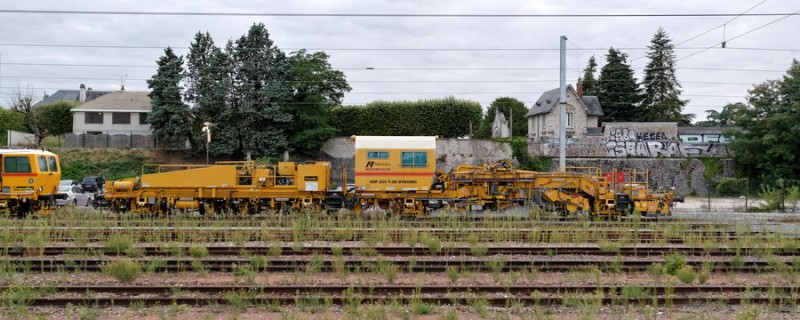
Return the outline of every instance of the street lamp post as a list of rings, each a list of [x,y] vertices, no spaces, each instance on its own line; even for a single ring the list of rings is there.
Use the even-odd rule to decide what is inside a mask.
[[[204,126],[201,131],[206,133],[206,164],[209,164],[209,147],[211,139],[211,131],[210,126],[213,124],[209,122],[203,122]]]

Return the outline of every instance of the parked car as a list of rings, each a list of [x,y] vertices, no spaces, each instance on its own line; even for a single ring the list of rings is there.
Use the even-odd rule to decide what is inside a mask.
[[[99,176],[87,176],[82,179],[81,185],[84,192],[88,192],[95,193],[102,190],[105,182],[103,178]]]
[[[59,186],[72,186],[76,185],[80,186],[81,184],[79,181],[75,180],[60,180]]]
[[[92,203],[93,194],[89,193],[84,193],[82,187],[79,185],[61,185],[58,190],[59,194],[65,194],[67,195],[66,199],[61,199],[63,198],[56,199],[56,203],[62,206],[66,205],[79,206],[90,206]]]

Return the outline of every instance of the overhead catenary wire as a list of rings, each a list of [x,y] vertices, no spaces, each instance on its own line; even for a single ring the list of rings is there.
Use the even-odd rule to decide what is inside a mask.
[[[498,13],[494,14],[489,13],[479,14],[447,13],[328,13],[296,12],[209,12],[187,11],[118,11],[96,10],[44,10],[22,9],[0,9],[0,13],[19,14],[71,15],[135,15],[158,16],[217,16],[240,17],[244,16],[255,17],[350,17],[377,18],[616,18],[625,17],[629,18],[640,17],[723,17],[758,16],[777,16],[786,15],[787,13],[677,13],[647,13],[619,14],[505,14]],[[798,13],[790,13],[794,16]]]
[[[724,40],[725,44],[726,43],[739,38],[756,31],[785,19],[791,16],[796,15],[800,13],[800,9],[791,14],[786,15],[782,17],[771,21],[767,23],[738,35]],[[677,62],[692,57],[709,50],[720,45],[721,44],[716,44],[711,46],[675,60]]]
[[[558,51],[560,48],[535,48],[531,47],[523,48],[502,47],[492,48],[487,47],[483,48],[450,48],[444,47],[434,48],[412,47],[401,48],[379,47],[309,47],[305,48],[293,47],[278,48],[287,51],[297,51],[301,50],[312,51],[426,51],[465,51],[469,52],[476,51],[497,51],[501,52],[518,51]],[[162,50],[168,47],[175,49],[190,49],[190,46],[152,45],[136,45],[102,44],[36,43],[0,43],[0,47],[33,47],[80,48],[103,49],[153,49]],[[784,48],[765,48],[743,47],[729,47],[725,49],[732,50],[747,50],[766,51],[789,52],[800,52],[800,49]],[[576,45],[576,49],[567,48],[568,51],[578,50],[596,54],[590,50],[607,50],[608,48],[593,47],[581,48]],[[647,50],[650,48],[644,47],[619,47],[615,49],[628,51],[641,50]],[[694,50],[703,49],[707,47],[681,47],[674,50]]]
[[[333,67],[333,69],[344,70],[395,71],[400,71],[409,70],[418,71],[431,70],[435,71],[446,70],[508,70],[512,71],[521,70],[558,70],[558,67],[511,66],[478,66],[474,67],[468,66],[450,66],[436,67],[414,66],[365,67],[348,66],[343,67]],[[70,67],[104,67],[127,68],[156,68],[156,65],[124,65],[102,64],[78,64],[56,63],[11,62],[0,62],[0,65],[15,66],[47,66]],[[716,71],[731,71],[754,72],[785,72],[785,70],[771,69],[728,68],[685,67],[678,67],[677,70],[693,70]],[[579,67],[568,67],[567,70],[584,70]],[[632,68],[635,71],[641,68]]]
[[[742,14],[736,16],[717,26],[699,34],[688,39],[675,44],[675,48],[683,44],[700,37],[713,31],[725,26],[730,23],[744,15],[768,1],[769,0],[764,0],[744,11]]]

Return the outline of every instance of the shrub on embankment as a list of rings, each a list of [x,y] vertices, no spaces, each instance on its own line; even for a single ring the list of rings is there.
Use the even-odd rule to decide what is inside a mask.
[[[142,164],[165,163],[191,163],[193,159],[187,159],[180,153],[157,151],[157,150],[125,149],[94,149],[72,148],[51,149],[51,151],[59,155],[62,169],[62,179],[69,179],[80,180],[83,176],[96,175],[102,176],[107,180],[133,177],[141,174]]]

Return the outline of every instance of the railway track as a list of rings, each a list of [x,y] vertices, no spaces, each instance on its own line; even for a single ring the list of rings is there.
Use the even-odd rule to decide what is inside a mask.
[[[464,271],[499,272],[508,272],[533,269],[543,272],[575,271],[590,268],[597,268],[614,272],[645,272],[654,263],[664,263],[664,259],[621,260],[617,259],[542,259],[538,260],[530,259],[523,260],[501,259],[428,258],[424,260],[408,259],[379,260],[372,258],[342,258],[338,261],[329,259],[301,259],[281,258],[269,259],[260,266],[251,268],[273,272],[286,272],[305,271],[313,269],[323,272],[346,271],[357,271],[362,272],[375,271],[379,263],[389,263],[397,266],[403,270],[416,273],[443,272],[450,268],[457,268]],[[99,272],[111,260],[103,258],[48,259],[26,259],[0,260],[0,266],[7,272],[62,272],[66,271]],[[205,271],[224,272],[232,271],[237,266],[254,266],[252,258],[194,259],[190,258],[132,259],[141,266],[155,272],[182,272],[195,270],[200,265]],[[768,261],[746,261],[734,263],[730,261],[690,260],[685,263],[699,269],[705,263],[713,262],[715,271],[727,271],[745,273],[771,271],[777,267]],[[783,268],[798,268],[784,264]]]
[[[320,304],[354,304],[385,302],[396,300],[407,302],[413,301],[436,304],[465,304],[478,299],[484,299],[492,305],[505,306],[515,303],[530,305],[559,305],[569,301],[569,297],[598,301],[604,304],[656,302],[660,305],[701,303],[705,301],[730,304],[752,303],[796,305],[800,299],[798,286],[641,286],[618,287],[598,286],[510,285],[502,286],[472,285],[372,285],[233,285],[197,286],[188,285],[158,286],[106,286],[102,285],[45,287],[29,287],[22,289],[12,286],[0,287],[0,292],[18,292],[22,290],[49,293],[27,298],[27,304],[43,306],[64,306],[70,303],[74,305],[122,306],[134,303],[153,305],[167,305],[172,303],[192,305],[227,304],[232,296],[253,303],[299,304],[315,301]],[[635,287],[637,294],[624,293],[630,287]]]
[[[138,241],[182,241],[197,239],[209,242],[236,239],[240,241],[295,241],[299,239],[337,241],[362,241],[379,237],[385,241],[400,242],[411,236],[421,236],[434,237],[444,241],[463,241],[473,238],[483,241],[554,242],[572,242],[577,239],[586,242],[628,240],[642,242],[684,243],[688,238],[707,241],[726,241],[768,236],[771,232],[749,232],[694,230],[683,231],[678,233],[660,230],[618,229],[555,230],[531,229],[492,229],[484,228],[462,229],[426,228],[382,229],[361,229],[351,228],[308,230],[298,230],[279,228],[233,227],[227,228],[186,228],[176,227],[162,228],[128,227],[108,228],[83,227],[67,228],[19,228],[9,227],[7,231],[12,238],[23,239],[26,235],[37,234],[48,234],[48,241],[72,241],[79,238],[84,241],[95,242],[102,241],[112,236],[126,236]]]
[[[646,219],[573,220],[565,219],[502,217],[483,218],[474,216],[446,217],[374,218],[356,216],[349,218],[335,219],[324,216],[313,216],[307,219],[310,225],[341,227],[369,227],[391,225],[401,225],[405,227],[426,228],[424,227],[459,226],[476,227],[500,224],[510,224],[525,228],[532,228],[543,225],[570,226],[590,225],[595,226],[641,226],[641,227],[670,225],[691,228],[720,228],[734,226],[735,222],[708,221],[689,219],[670,218],[658,220]],[[281,215],[269,216],[245,216],[235,215],[213,216],[147,217],[128,216],[124,217],[89,215],[62,215],[57,213],[51,217],[41,217],[40,219],[27,221],[0,217],[0,223],[4,220],[16,223],[25,222],[29,225],[45,224],[55,227],[72,227],[77,221],[78,224],[102,227],[145,227],[160,226],[165,227],[190,225],[199,227],[228,226],[251,227],[281,227],[288,228],[292,226],[292,222],[305,217],[289,217]],[[768,224],[763,221],[755,224]]]
[[[482,256],[505,255],[568,255],[642,257],[661,256],[674,253],[690,256],[728,256],[760,254],[769,251],[772,255],[787,256],[800,256],[800,249],[790,249],[778,248],[766,249],[761,247],[721,248],[712,248],[677,246],[623,246],[607,248],[587,246],[583,247],[551,246],[524,246],[444,247],[437,251],[426,247],[388,246],[367,247],[363,246],[305,246],[301,247],[285,246],[268,246],[264,245],[250,246],[213,245],[204,247],[210,256],[267,255],[275,254],[303,256],[314,255],[337,255],[362,256],[366,254],[386,256]],[[36,248],[34,255],[43,256],[78,255],[95,255],[100,252],[106,255],[116,255],[114,251],[103,246],[93,247],[47,246]],[[148,256],[186,255],[191,245],[169,247],[159,246],[137,246],[141,254]],[[0,254],[8,256],[28,256],[32,254],[29,248],[11,247]]]

